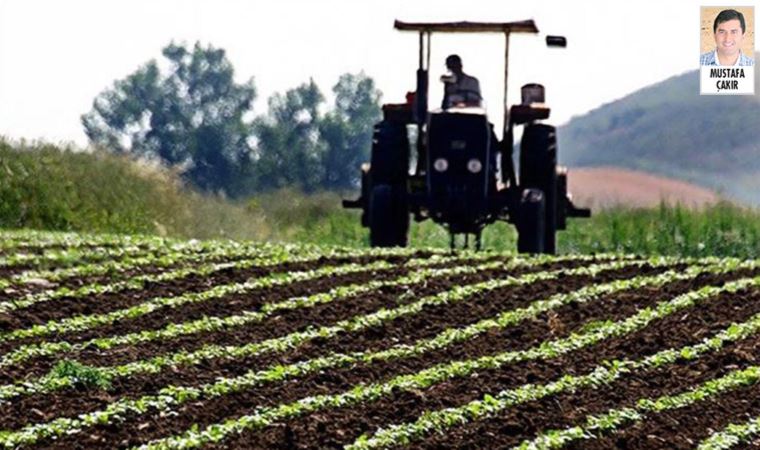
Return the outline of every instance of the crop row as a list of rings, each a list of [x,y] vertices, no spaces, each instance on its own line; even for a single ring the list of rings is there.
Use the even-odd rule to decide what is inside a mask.
[[[244,283],[238,283],[217,286],[204,292],[183,294],[178,296],[152,299],[133,307],[95,316],[81,316],[5,333],[6,340],[43,334],[72,332],[108,323],[125,318],[132,319],[164,307],[176,308],[185,304],[201,302],[262,287],[269,287],[331,275],[391,268],[390,264],[383,260],[369,265],[328,266],[314,271],[277,273],[264,278],[248,280]],[[89,347],[107,349],[117,345],[134,344],[199,332],[244,325],[256,318],[249,313],[222,319],[214,317],[205,317],[201,320],[178,324],[170,324],[163,329],[153,330],[146,330],[119,336],[95,338],[79,344],[74,344],[64,341],[23,345],[7,353],[0,358],[0,368],[19,363],[31,358],[54,355],[60,353],[77,351]],[[411,260],[408,265],[414,267],[444,263],[452,258],[428,258],[421,260]],[[262,265],[261,261],[244,261],[240,263],[229,263],[224,266],[237,265]],[[536,264],[544,260],[538,257],[528,261],[520,260],[525,265]],[[456,258],[460,261],[469,261],[470,256],[477,261],[481,256],[472,255]],[[294,257],[289,261],[306,261],[311,259]],[[490,263],[494,265],[504,263]]]
[[[102,423],[106,423],[128,412],[135,413],[143,413],[150,409],[159,409],[166,408],[184,401],[195,400],[202,396],[221,395],[247,388],[264,381],[273,381],[299,374],[304,370],[319,370],[332,365],[350,364],[363,356],[370,359],[400,357],[422,351],[430,343],[422,343],[419,348],[396,348],[395,351],[363,355],[335,355],[286,367],[280,366],[268,370],[262,373],[249,373],[244,376],[231,379],[222,379],[215,383],[199,388],[169,386],[155,396],[147,396],[136,400],[125,399],[109,405],[105,410],[86,414],[74,419],[61,418],[47,424],[32,425],[14,435],[20,438],[36,440],[41,437],[72,432],[80,428]],[[341,322],[333,326],[305,332],[301,332],[251,345],[250,350],[264,351],[281,350],[302,344],[305,340],[317,337],[328,338],[342,331],[353,331],[378,324],[402,315],[418,312],[424,305],[441,304],[462,300],[476,293],[494,289],[499,286],[526,284],[542,279],[556,278],[560,274],[571,274],[594,273],[614,267],[621,267],[621,262],[584,268],[525,275],[519,278],[510,278],[477,284],[477,290],[471,286],[463,287],[390,310],[382,310],[372,314]],[[449,339],[456,337],[456,333],[448,333]],[[430,376],[423,373],[422,378]]]
[[[760,434],[760,415],[742,424],[730,424],[724,429],[712,435],[699,444],[698,450],[726,450],[736,446],[749,440]]]
[[[76,332],[110,324],[123,319],[135,319],[163,308],[177,308],[187,304],[200,302],[235,294],[241,294],[255,289],[286,285],[301,281],[306,281],[323,277],[344,275],[351,273],[389,269],[395,266],[385,261],[379,261],[368,265],[362,264],[352,264],[332,266],[325,266],[315,270],[291,272],[277,272],[264,277],[250,279],[243,283],[236,283],[216,286],[200,293],[191,293],[175,296],[153,298],[132,307],[118,310],[103,314],[83,315],[61,319],[23,329],[12,330],[0,334],[0,342],[6,342],[24,338]]]
[[[654,399],[644,398],[637,400],[635,407],[613,409],[602,415],[588,417],[585,424],[562,430],[551,430],[541,434],[535,440],[523,443],[519,446],[519,450],[546,450],[560,448],[574,440],[589,439],[598,434],[613,431],[624,425],[628,425],[645,420],[647,413],[666,411],[681,408],[740,387],[756,384],[760,379],[760,367],[753,366],[747,368],[735,370],[722,377],[708,381],[676,395],[665,395]],[[682,350],[678,356],[684,360],[692,359],[699,350],[687,347]],[[751,322],[734,326],[740,327],[745,326],[752,329],[751,333],[756,333],[759,327],[760,316],[754,316]],[[609,377],[601,382],[608,382],[620,375],[611,371]],[[721,346],[726,339],[717,345]],[[729,333],[726,329],[724,336]],[[717,336],[713,340],[719,340]]]
[[[373,437],[364,436],[356,442],[354,448],[376,448],[386,446],[391,442],[405,443],[435,431],[442,432],[451,427],[492,415],[503,409],[519,403],[566,391],[607,383],[622,375],[630,372],[672,363],[679,359],[695,359],[706,352],[718,350],[726,343],[746,338],[760,330],[760,314],[744,323],[732,326],[700,344],[677,350],[666,350],[637,362],[626,360],[613,362],[600,366],[590,374],[576,377],[566,376],[556,382],[540,386],[528,385],[516,390],[507,390],[494,395],[486,395],[483,400],[475,401],[463,406],[424,414],[416,422],[393,426],[379,432]],[[602,322],[585,326],[589,331],[563,339],[545,342],[538,347],[518,352],[508,352],[493,358],[482,358],[485,364],[501,365],[531,359],[553,358],[602,341],[613,336],[621,336],[643,328],[652,322],[724,292],[734,293],[747,288],[760,286],[760,276],[729,282],[720,287],[709,286],[684,294],[666,302],[659,303],[656,307],[643,309],[633,316],[618,322]],[[538,448],[553,448],[565,442],[569,435],[576,438],[586,436],[585,431],[574,429],[564,434],[550,432],[539,440]]]
[[[15,285],[19,285],[41,280],[48,282],[56,282],[75,277],[83,277],[119,273],[135,268],[152,267],[168,267],[186,261],[197,263],[211,259],[229,259],[246,256],[262,255],[267,251],[262,247],[258,248],[202,242],[191,241],[187,243],[179,243],[167,246],[165,251],[134,255],[129,255],[121,259],[103,261],[89,262],[70,267],[40,270],[28,270],[0,280],[0,289]]]
[[[182,241],[175,239],[151,236],[104,234],[97,234],[89,235],[71,232],[57,232],[30,230],[0,230],[0,250],[7,251],[13,251],[21,247],[25,247],[42,249],[55,246],[71,248],[98,246],[128,246],[143,245],[157,247],[176,244]]]
[[[387,287],[400,286],[409,286],[448,276],[468,274],[499,268],[510,269],[532,265],[535,261],[515,259],[507,263],[500,261],[487,262],[476,266],[462,265],[449,268],[431,269],[424,266],[445,261],[444,259],[410,261],[409,265],[420,269],[410,274],[387,280],[374,280],[369,283],[335,287],[326,292],[317,293],[309,296],[298,296],[278,302],[265,304],[257,311],[247,311],[225,317],[205,317],[198,320],[177,324],[173,324],[161,330],[150,331],[150,340],[171,338],[183,335],[228,329],[262,321],[274,313],[280,311],[305,308],[358,296]],[[209,345],[193,352],[181,351],[173,354],[154,357],[147,361],[139,361],[112,368],[99,368],[108,377],[132,375],[138,373],[155,373],[168,366],[185,365],[194,365],[213,358],[237,358],[249,356],[262,346],[255,344],[250,344],[245,346],[227,346]],[[33,383],[27,381],[20,385],[11,385],[0,387],[0,399],[5,399],[19,394],[48,391],[71,385],[71,379],[48,376]],[[145,342],[146,332],[139,332],[132,336],[117,336],[109,340],[102,338],[90,344],[108,348],[117,344],[134,343],[135,338]],[[609,267],[622,267],[627,263],[618,263]],[[636,264],[636,260],[629,263]]]
[[[145,448],[161,448],[168,446],[194,447],[206,443],[220,441],[230,434],[249,429],[258,429],[278,421],[325,409],[341,407],[374,401],[395,392],[428,388],[443,381],[456,377],[467,377],[480,370],[494,369],[521,361],[553,358],[600,342],[605,339],[622,336],[643,328],[652,322],[722,293],[733,293],[760,285],[760,277],[731,281],[720,287],[710,286],[686,293],[668,301],[659,303],[656,307],[643,309],[633,316],[617,322],[601,323],[587,331],[575,334],[569,337],[545,342],[538,346],[522,351],[512,351],[473,360],[451,362],[408,375],[402,375],[382,383],[360,384],[342,394],[320,395],[304,398],[292,403],[258,408],[254,413],[209,426],[203,430],[190,430],[181,436],[170,437],[153,442]],[[578,377],[564,376],[554,384],[538,387],[531,385],[524,386],[518,398],[512,390],[500,393],[493,397],[495,401],[504,401],[506,405],[514,404],[515,397],[525,401],[541,393],[547,395],[584,386],[595,386],[614,374],[619,377],[630,364],[616,364],[611,367],[601,366],[588,375]],[[448,427],[461,423],[462,415],[445,411],[442,418],[430,419],[430,414],[410,425],[391,428],[384,436],[389,436],[383,445],[403,443],[430,432],[433,425]],[[673,358],[698,356],[697,348],[686,348],[657,354],[655,360],[666,361],[665,354]],[[359,441],[356,445],[372,445],[374,441],[366,438]],[[735,328],[727,330],[728,336],[736,337]],[[492,412],[495,407],[493,402],[489,406]]]
[[[155,237],[138,238],[129,236],[107,236],[99,239],[89,240],[80,238],[43,241],[38,242],[33,240],[12,241],[12,246],[3,248],[8,254],[0,257],[0,267],[7,268],[22,264],[26,266],[39,266],[68,267],[85,261],[92,262],[100,261],[127,256],[160,255],[190,250],[201,251],[209,249],[224,248],[231,249],[242,246],[238,243],[221,241],[180,241]],[[13,246],[25,245],[29,248],[39,249],[41,253],[27,252],[22,248],[17,248]],[[260,247],[260,244],[246,245],[246,247]],[[49,248],[57,245],[61,245],[61,248]]]
[[[675,349],[666,349],[637,361],[629,360],[608,361],[584,375],[576,376],[566,375],[555,381],[542,385],[530,384],[492,394],[485,394],[483,398],[459,407],[424,413],[416,422],[393,426],[380,430],[373,436],[362,436],[348,448],[355,450],[377,448],[408,444],[414,440],[435,432],[443,432],[456,426],[493,416],[504,409],[552,395],[584,388],[592,388],[607,384],[625,375],[649,369],[661,367],[681,361],[695,360],[705,355],[722,349],[726,344],[748,338],[760,332],[760,313],[740,324],[734,324],[697,344]],[[602,416],[589,417],[586,425],[569,428],[565,430],[548,430],[532,441],[520,445],[520,450],[555,449],[577,439],[588,439],[598,432],[609,431],[626,421],[642,419],[644,411],[656,411],[684,406],[687,402],[703,399],[706,391],[715,396],[725,388],[737,385],[720,381],[716,383],[706,383],[707,389],[693,389],[690,393],[677,396],[663,396],[656,400],[644,399],[638,401],[636,409],[629,408],[613,410]]]
[[[137,246],[126,246],[124,247],[99,247],[89,248],[55,249],[46,250],[40,254],[18,252],[10,255],[0,257],[0,267],[5,268],[11,268],[18,265],[33,266],[70,266],[79,263],[84,259],[91,262],[128,256],[143,255],[150,252],[165,252],[161,247],[147,249]]]
[[[234,250],[222,247],[205,254],[190,255],[191,261],[202,262],[209,258],[213,259],[218,255],[226,255],[234,258],[238,257],[247,259],[230,262],[210,263],[197,267],[184,267],[161,273],[136,276],[126,280],[105,284],[98,282],[91,283],[74,289],[67,287],[46,290],[41,292],[28,294],[20,298],[6,301],[0,303],[0,312],[7,312],[28,307],[35,304],[66,297],[73,298],[81,298],[104,293],[113,293],[129,289],[141,289],[148,283],[159,283],[183,278],[193,275],[205,276],[221,270],[243,268],[260,263],[264,265],[281,263],[287,256],[297,253],[288,247],[271,249],[242,247]],[[83,275],[98,271],[98,267],[109,267],[106,263],[92,263],[70,269],[59,269],[55,271],[50,271],[51,276],[62,271],[75,272]],[[167,265],[189,256],[178,252],[173,255],[163,255],[169,257]],[[46,274],[41,272],[27,275],[33,277]],[[21,273],[20,277],[27,277]],[[64,272],[64,277],[69,274]]]
[[[17,265],[66,267],[80,263],[84,260],[92,262],[127,256],[137,256],[154,253],[159,254],[172,253],[174,248],[203,250],[240,249],[274,251],[286,249],[308,253],[325,252],[325,249],[315,245],[303,244],[277,244],[237,243],[226,241],[176,241],[163,238],[146,238],[142,239],[131,237],[118,238],[114,237],[112,241],[107,239],[96,241],[105,246],[88,246],[92,241],[78,239],[61,249],[43,249],[41,254],[16,251],[0,257],[0,267],[12,267]],[[393,248],[395,249],[366,249],[360,252],[367,256],[392,255],[400,256],[412,254],[415,250]],[[329,250],[334,253],[358,253],[357,249],[334,247]],[[21,241],[16,244],[26,243],[33,245],[34,241]],[[436,249],[429,252],[440,254],[445,252]],[[7,250],[14,250],[12,245]]]
[[[280,245],[274,246],[266,245],[253,247],[242,247],[238,250],[232,250],[223,246],[219,248],[214,247],[211,251],[210,255],[225,254],[229,257],[246,258],[234,261],[202,264],[201,266],[184,267],[160,273],[136,276],[127,280],[104,284],[96,282],[73,289],[64,287],[26,295],[22,298],[0,302],[0,313],[7,312],[28,307],[35,304],[61,298],[82,298],[105,293],[114,293],[130,289],[141,290],[149,283],[161,283],[186,278],[190,276],[207,276],[223,270],[237,270],[258,267],[267,267],[285,263],[317,261],[321,259],[339,257],[354,258],[366,255],[382,257],[401,255],[406,254],[395,251],[376,251],[372,252],[340,249],[329,251],[323,249],[289,245]],[[204,261],[206,257],[198,255],[195,260]]]
[[[0,358],[0,368],[20,363],[29,359],[79,351],[86,348],[108,349],[120,345],[134,345],[155,340],[166,339],[178,336],[244,325],[252,321],[249,313],[222,319],[215,317],[206,317],[193,322],[167,325],[164,329],[152,330],[145,330],[124,335],[94,338],[84,342],[76,344],[64,341],[23,345],[7,353]],[[205,292],[181,295],[182,296],[154,300],[153,302],[168,303],[176,305],[222,297],[236,291],[245,292],[244,284],[234,284],[227,286],[219,286]],[[517,258],[508,262],[506,268],[527,267],[542,264],[550,259],[542,257],[523,259]],[[459,260],[466,261],[470,258],[478,259],[483,257],[473,254],[469,256],[462,256]],[[624,259],[622,262],[613,262],[610,267],[621,267],[626,264]],[[51,325],[59,332],[74,331],[55,325]],[[500,282],[492,282],[492,289],[509,283]],[[493,266],[487,264],[478,266],[477,270],[484,270]],[[460,269],[451,273],[466,273],[469,269]],[[562,271],[551,274],[547,279],[554,278]],[[140,310],[146,308],[144,304],[136,306]],[[417,281],[424,281],[424,278],[418,277]],[[26,330],[17,330],[26,333],[31,332]],[[118,311],[113,314],[125,315]],[[416,262],[417,266],[425,262]],[[476,290],[482,288],[477,285]],[[442,275],[448,274],[444,271]]]
[[[505,328],[566,304],[583,302],[625,290],[660,286],[676,280],[691,279],[703,273],[727,273],[735,270],[757,268],[753,263],[741,263],[735,260],[711,261],[703,265],[647,277],[642,277],[586,287],[568,294],[559,294],[459,329],[450,328],[434,337],[380,351],[341,354],[337,353],[292,364],[278,366],[198,386],[166,386],[157,394],[134,398],[123,397],[100,411],[84,413],[77,417],[60,417],[48,423],[28,425],[19,430],[0,432],[0,442],[10,446],[77,432],[90,426],[118,421],[120,417],[161,410],[166,411],[180,404],[226,395],[266,383],[274,382],[338,367],[350,367],[355,364],[412,357],[470,339],[496,328]],[[646,262],[629,259],[585,268],[546,271],[463,286],[413,302],[340,321],[334,325],[310,328],[281,337],[236,347],[208,345],[197,351],[184,351],[111,367],[93,368],[99,373],[110,378],[157,372],[166,367],[195,364],[211,358],[238,358],[295,348],[315,338],[328,339],[343,333],[368,329],[406,315],[413,315],[432,305],[452,304],[480,293],[503,287],[524,285],[571,275],[594,275],[600,271],[618,269],[631,265],[663,266],[683,262],[663,259]],[[25,354],[31,357],[78,351],[91,347],[107,349],[115,345],[132,344],[208,331],[224,330],[262,321],[278,312],[312,307],[345,298],[361,296],[384,287],[420,283],[435,277],[502,267],[507,271],[511,268],[543,264],[549,260],[539,258],[516,259],[506,264],[502,261],[490,261],[475,267],[465,266],[442,269],[426,269],[422,261],[414,260],[409,265],[421,269],[393,280],[374,280],[364,283],[333,287],[328,291],[264,304],[262,308],[224,317],[207,317],[154,330],[145,330],[125,335],[98,337],[82,343],[48,342],[22,347],[6,357]],[[469,375],[456,363],[473,363],[469,373],[490,368],[489,364],[512,364],[498,360],[498,354],[488,363],[482,358],[441,365],[409,375],[399,376],[383,383],[359,384],[345,393],[304,398],[298,401],[260,408],[248,415],[205,428],[214,438],[204,437],[204,430],[192,430],[187,433],[154,442],[158,445],[169,444],[193,445],[224,439],[231,432],[254,428],[316,410],[379,399],[393,391],[422,388],[436,384],[446,379]],[[175,308],[186,304],[205,301],[202,295],[219,290],[207,298],[217,298],[246,291],[224,291],[228,287],[247,283],[217,286],[205,292],[150,299],[147,303],[103,314],[66,318],[29,328],[13,330],[0,335],[0,342],[58,333],[77,332],[121,320],[134,318],[165,307]],[[262,278],[250,279],[246,283],[267,281],[249,289],[288,284],[335,274],[390,269],[388,262],[380,261],[362,266],[349,264],[325,267],[316,271],[273,273]],[[0,388],[0,400],[28,394],[50,392],[73,385],[72,379],[51,374],[47,376]],[[592,323],[582,334],[604,328],[610,323]],[[434,258],[436,264],[455,260]],[[552,358],[564,352],[549,356],[543,354],[535,358]],[[264,419],[273,419],[263,424],[251,425]],[[302,257],[305,252],[299,248],[294,253]],[[29,358],[21,356],[19,362]],[[442,300],[424,303],[431,299]]]

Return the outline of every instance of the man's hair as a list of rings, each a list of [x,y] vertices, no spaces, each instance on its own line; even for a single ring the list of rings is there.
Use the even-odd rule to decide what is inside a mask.
[[[713,30],[715,34],[717,30],[717,26],[722,23],[732,20],[738,19],[740,23],[742,29],[742,33],[746,33],[746,29],[745,20],[743,14],[733,9],[728,9],[720,12],[716,18],[714,22]]]
[[[462,66],[462,62],[460,57],[456,54],[452,54],[447,57],[445,62],[447,66],[451,65],[455,65]]]

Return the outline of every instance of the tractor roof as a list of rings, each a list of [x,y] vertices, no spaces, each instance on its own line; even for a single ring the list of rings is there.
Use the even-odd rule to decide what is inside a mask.
[[[529,20],[513,22],[448,22],[426,23],[419,22],[415,23],[404,22],[396,20],[394,24],[395,28],[402,31],[439,32],[467,32],[471,33],[482,32],[490,32],[509,33],[513,32],[538,33],[538,30],[533,20]]]

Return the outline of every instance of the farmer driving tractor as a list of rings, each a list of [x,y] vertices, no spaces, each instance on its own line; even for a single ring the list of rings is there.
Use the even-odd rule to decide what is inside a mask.
[[[446,66],[450,73],[442,76],[441,80],[444,84],[444,94],[441,109],[447,109],[453,107],[469,106],[480,107],[482,98],[478,79],[463,72],[461,59],[457,54],[452,54],[446,58]]]

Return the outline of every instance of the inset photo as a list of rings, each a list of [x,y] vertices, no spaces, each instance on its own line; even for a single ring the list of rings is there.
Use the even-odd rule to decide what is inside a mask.
[[[700,93],[726,95],[754,94],[754,69],[744,69],[754,67],[754,42],[755,38],[753,6],[702,6],[700,18],[700,54],[701,78]]]

